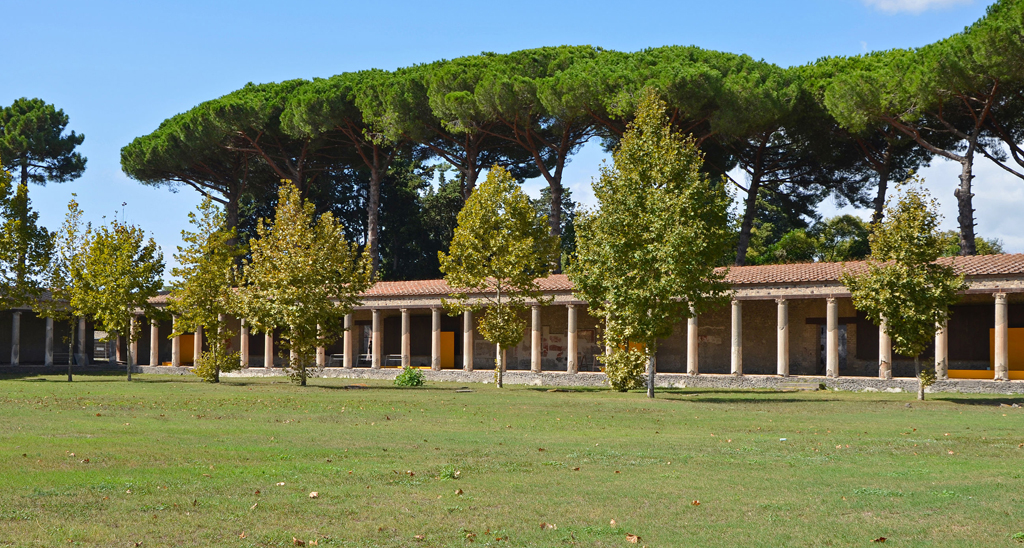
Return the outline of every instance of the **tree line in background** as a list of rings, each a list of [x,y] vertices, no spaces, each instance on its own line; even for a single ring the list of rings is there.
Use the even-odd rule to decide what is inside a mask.
[[[437,276],[436,251],[446,251],[457,214],[483,171],[499,164],[517,179],[544,178],[550,234],[562,237],[571,223],[562,176],[574,153],[593,138],[612,151],[634,117],[642,88],[654,88],[666,104],[673,128],[694,138],[713,182],[724,180],[740,200],[734,247],[720,262],[744,265],[838,257],[836,249],[865,249],[866,240],[830,248],[830,239],[842,231],[867,236],[849,217],[823,224],[815,208],[825,199],[872,209],[875,222],[881,217],[888,187],[940,156],[959,163],[957,252],[966,255],[999,250],[988,243],[978,245],[972,201],[975,162],[982,158],[1024,178],[1024,101],[1024,1],[1003,0],[992,5],[983,19],[950,38],[920,48],[823,59],[787,70],[746,56],[677,45],[626,53],[585,46],[563,46],[445,60],[391,71],[369,70],[325,78],[248,86],[163,121],[159,128],[122,149],[123,171],[146,185],[192,187],[222,204],[243,241],[274,198],[279,180],[288,179],[322,212],[332,211],[352,236],[369,250],[378,277],[388,280]],[[728,176],[738,170],[746,175],[739,181]],[[433,188],[439,170],[446,176]]]

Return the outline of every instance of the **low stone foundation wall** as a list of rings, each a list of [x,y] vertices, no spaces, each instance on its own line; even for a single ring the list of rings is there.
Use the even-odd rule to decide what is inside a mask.
[[[918,381],[913,378],[899,378],[888,380],[866,377],[842,377],[835,379],[817,376],[794,376],[786,378],[769,375],[749,375],[741,376],[706,374],[694,376],[676,373],[658,373],[655,386],[664,388],[749,389],[783,389],[795,383],[808,384],[823,384],[828,388],[848,391],[917,392]],[[526,371],[507,371],[502,378],[505,384],[560,387],[590,387],[607,386],[606,377],[601,373],[534,373]],[[958,380],[939,381],[926,390],[930,393],[1024,394],[1024,381]],[[461,383],[492,383],[494,378],[493,370],[477,370],[470,372],[460,370],[422,371],[427,381]],[[319,376],[329,378],[392,380],[401,371],[395,367],[376,370],[364,368],[347,369],[341,368],[325,368]],[[240,371],[222,374],[223,377],[282,377],[287,375],[283,369],[248,368]],[[141,366],[134,369],[137,373],[181,375],[190,374],[190,367]]]

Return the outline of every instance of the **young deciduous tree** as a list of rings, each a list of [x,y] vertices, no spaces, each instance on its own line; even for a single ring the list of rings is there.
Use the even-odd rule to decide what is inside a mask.
[[[648,358],[648,397],[653,397],[657,339],[669,336],[676,322],[721,304],[728,290],[714,266],[733,242],[728,210],[731,201],[722,183],[710,180],[700,172],[702,157],[692,140],[672,131],[663,103],[653,92],[648,91],[627,131],[613,155],[614,165],[602,167],[601,177],[592,184],[599,209],[583,212],[577,219],[577,257],[568,272],[579,296],[588,302],[592,314],[603,316],[606,321],[606,339],[613,349],[613,362],[619,353],[637,352],[629,343],[642,345]]]
[[[440,268],[449,287],[453,289],[453,300],[445,302],[446,308],[453,313],[484,308],[484,313],[480,320],[480,333],[486,340],[497,345],[495,375],[496,386],[503,387],[504,351],[516,346],[522,339],[526,323],[521,316],[528,307],[528,300],[545,301],[536,280],[549,275],[558,258],[559,241],[557,236],[550,235],[546,216],[539,214],[509,172],[495,165],[488,173],[486,180],[473,191],[458,217],[458,224],[448,253],[439,252]]]
[[[936,334],[936,326],[948,320],[950,306],[958,300],[958,292],[967,288],[962,275],[957,275],[951,265],[935,263],[943,250],[942,234],[937,230],[940,219],[937,203],[917,180],[900,191],[894,204],[890,198],[882,221],[875,224],[870,235],[871,255],[867,271],[861,274],[843,274],[841,281],[850,289],[855,307],[866,314],[869,320],[878,325],[884,317],[894,350],[900,354],[914,356],[915,372],[919,379],[918,399],[924,400],[924,388],[934,376],[921,373],[920,356]]]
[[[82,231],[82,212],[75,198],[76,194],[72,194],[65,220],[59,231],[52,234],[52,251],[44,282],[45,288],[49,293],[49,299],[40,300],[37,310],[40,316],[51,318],[55,321],[67,321],[69,330],[66,341],[68,348],[68,381],[72,382],[72,367],[74,360],[74,350],[75,326],[79,314],[72,305],[73,295],[82,288],[72,273],[82,273],[80,264],[84,256],[86,245],[85,236]],[[86,231],[92,231],[87,226]]]
[[[157,311],[148,300],[157,295],[162,286],[162,276],[164,268],[163,254],[153,238],[146,239],[143,229],[115,219],[107,226],[85,232],[85,249],[81,260],[72,262],[71,276],[74,280],[75,290],[71,292],[71,305],[79,315],[89,315],[101,323],[110,336],[118,335],[123,337],[128,347],[127,380],[131,381],[131,368],[136,359],[131,353],[132,342],[138,338],[141,330],[133,329],[134,317],[138,314],[151,315]]]
[[[243,253],[243,249],[233,243],[236,239],[236,229],[226,227],[226,214],[207,196],[198,208],[198,214],[190,211],[189,218],[195,231],[182,230],[182,236],[185,246],[179,246],[175,257],[181,266],[172,269],[172,275],[179,278],[170,292],[169,308],[178,315],[174,335],[200,330],[209,334],[208,341],[209,350],[197,357],[192,372],[207,382],[218,382],[221,371],[232,371],[241,368],[238,352],[231,352],[228,341],[235,333],[229,332],[225,316],[232,311],[231,303],[233,299],[236,274],[234,267],[236,258]]]
[[[43,281],[51,251],[51,239],[47,230],[37,224],[39,213],[32,210],[28,194],[27,184],[21,183],[11,193],[10,178],[0,175],[0,213],[2,220],[0,227],[0,303],[6,308],[30,305],[35,306],[42,292]]]
[[[371,286],[372,263],[368,252],[359,253],[357,244],[346,241],[343,227],[329,211],[316,219],[314,206],[301,198],[299,190],[287,180],[281,186],[274,222],[262,218],[257,225],[257,238],[250,240],[251,259],[242,263],[242,285],[237,294],[235,309],[239,315],[251,321],[257,330],[267,332],[275,328],[283,328],[286,345],[292,352],[290,363],[293,379],[302,386],[306,386],[307,368],[313,361],[316,347],[331,345],[344,332],[343,319],[359,301],[359,295]]]

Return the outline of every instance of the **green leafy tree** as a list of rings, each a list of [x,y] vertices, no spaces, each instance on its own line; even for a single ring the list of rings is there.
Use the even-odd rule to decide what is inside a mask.
[[[875,224],[870,237],[872,255],[866,272],[859,274],[844,273],[840,280],[850,289],[855,307],[866,314],[869,320],[878,325],[885,319],[887,332],[892,341],[893,349],[900,354],[914,356],[915,372],[919,379],[918,399],[924,399],[924,388],[934,376],[922,375],[919,358],[935,335],[937,325],[948,320],[951,305],[958,301],[958,292],[967,289],[963,276],[956,274],[951,265],[935,263],[943,250],[941,233],[937,229],[940,219],[937,202],[919,184],[911,184],[897,195],[898,201],[887,205],[883,221]]]
[[[731,200],[722,183],[711,181],[701,172],[702,157],[692,140],[672,131],[663,102],[648,91],[633,121],[613,155],[614,165],[602,167],[601,177],[592,184],[599,208],[581,213],[576,220],[577,256],[568,273],[579,295],[588,302],[591,312],[606,318],[606,338],[615,353],[632,351],[631,343],[641,344],[648,358],[648,397],[653,397],[658,339],[669,336],[676,322],[720,305],[727,295],[727,287],[714,266],[733,241],[728,211]]]
[[[114,219],[109,225],[97,229],[87,228],[84,234],[84,252],[79,260],[72,261],[70,275],[74,289],[70,292],[71,306],[78,315],[93,316],[111,336],[120,335],[131,350],[131,343],[137,339],[141,330],[132,328],[136,314],[152,315],[158,311],[149,301],[163,286],[162,275],[165,267],[161,250],[152,238],[147,239],[143,229]],[[131,380],[131,366],[137,359],[129,354],[126,379]]]
[[[0,110],[0,155],[19,175],[19,183],[26,185],[30,182],[43,185],[47,182],[66,182],[80,177],[85,170],[86,158],[73,150],[84,141],[84,136],[73,131],[65,136],[64,131],[69,121],[68,117],[63,111],[40,99],[19,98],[11,105]]]
[[[235,228],[227,228],[225,213],[209,198],[205,198],[196,212],[189,212],[189,219],[195,231],[182,230],[182,238],[186,245],[179,246],[175,258],[181,266],[172,269],[172,275],[179,278],[170,291],[169,308],[179,316],[172,336],[199,330],[208,334],[208,350],[197,356],[192,372],[207,382],[219,382],[221,372],[239,369],[241,365],[238,353],[230,350],[227,340],[235,335],[229,331],[225,318],[230,313],[235,283],[235,261],[244,251],[233,243],[236,239]]]
[[[274,221],[261,219],[257,226],[257,238],[250,240],[251,259],[243,262],[241,284],[234,307],[240,316],[251,320],[257,330],[267,332],[279,327],[294,358],[289,361],[293,379],[303,386],[307,385],[307,367],[313,363],[317,346],[328,346],[338,339],[344,330],[343,319],[359,301],[359,295],[371,286],[372,263],[368,252],[359,253],[357,244],[346,241],[343,226],[328,212],[316,219],[313,204],[301,198],[298,188],[285,183],[280,190]]]
[[[816,259],[821,262],[837,262],[861,260],[867,257],[870,253],[869,235],[870,229],[868,224],[856,216],[846,214],[831,218],[815,224],[808,233],[815,238],[817,243]]]
[[[43,289],[44,281],[52,247],[51,238],[47,230],[37,224],[39,213],[32,210],[28,194],[27,184],[19,183],[12,196],[9,176],[6,185],[0,177],[0,211],[3,217],[3,222],[0,226],[0,302],[7,308],[22,306],[36,306]]]
[[[954,230],[941,231],[942,247],[943,245],[942,256],[955,256],[962,255],[960,237],[958,231]],[[1003,243],[999,238],[985,238],[980,236],[976,236],[976,255],[985,255],[1004,254]]]
[[[38,311],[40,316],[52,318],[55,322],[66,321],[68,325],[68,334],[66,340],[68,351],[68,381],[72,382],[72,366],[74,361],[75,327],[79,316],[72,304],[77,299],[73,296],[83,287],[75,275],[82,273],[81,262],[85,256],[86,244],[82,221],[83,214],[75,198],[76,194],[72,194],[64,221],[60,229],[52,235],[52,252],[45,276],[45,288],[49,293],[49,298],[40,300]],[[87,225],[85,232],[90,231]]]
[[[439,252],[440,268],[449,287],[453,289],[452,300],[445,303],[446,308],[454,313],[470,310],[485,309],[479,325],[481,336],[497,346],[495,381],[498,387],[503,386],[504,354],[507,349],[515,347],[522,339],[526,323],[522,316],[531,299],[542,303],[546,301],[536,279],[548,276],[558,256],[558,238],[550,235],[546,216],[538,214],[530,200],[509,172],[499,166],[493,166],[485,179],[470,196],[458,217],[458,224],[448,252]]]

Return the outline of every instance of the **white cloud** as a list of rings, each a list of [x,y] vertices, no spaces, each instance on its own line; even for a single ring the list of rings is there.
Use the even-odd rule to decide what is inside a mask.
[[[974,0],[862,0],[865,4],[887,13],[892,13],[909,12],[914,14],[918,14],[929,9],[937,9],[973,3]]]

